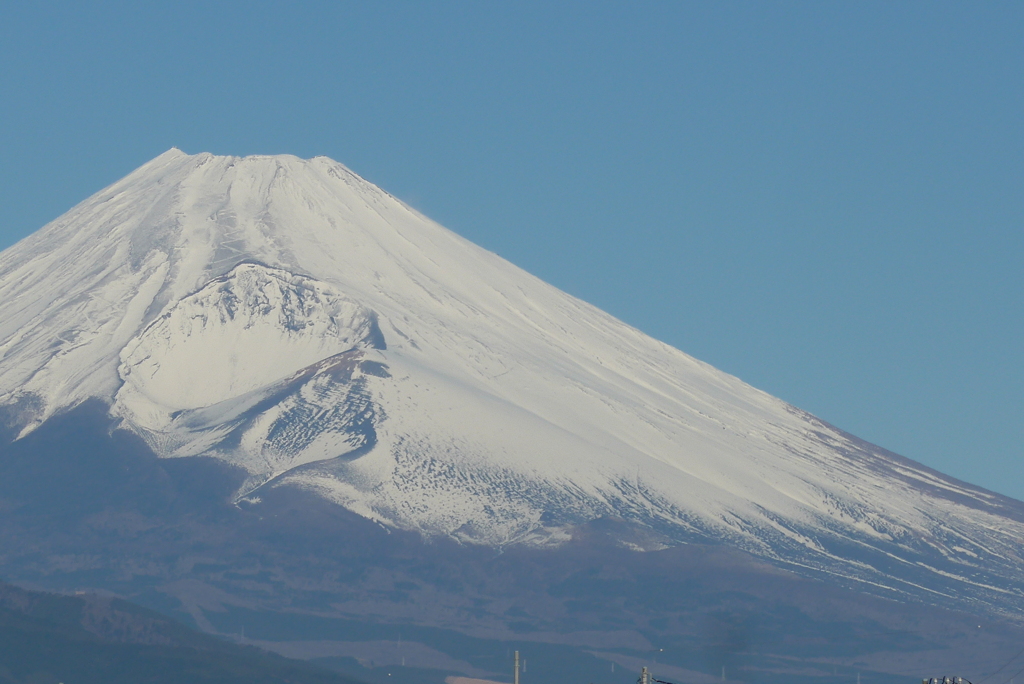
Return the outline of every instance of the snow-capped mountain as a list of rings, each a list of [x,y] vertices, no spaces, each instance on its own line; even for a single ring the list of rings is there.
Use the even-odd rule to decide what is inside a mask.
[[[0,254],[0,397],[22,438],[64,410],[95,398],[162,458],[209,455],[243,468],[248,478],[236,494],[238,505],[259,506],[261,488],[296,485],[385,525],[482,544],[556,544],[568,538],[572,526],[608,516],[647,526],[660,544],[716,539],[776,562],[899,595],[976,601],[1019,614],[1024,608],[1024,505],[952,479],[856,439],[579,301],[436,224],[330,159],[283,156],[221,157],[170,150]]]

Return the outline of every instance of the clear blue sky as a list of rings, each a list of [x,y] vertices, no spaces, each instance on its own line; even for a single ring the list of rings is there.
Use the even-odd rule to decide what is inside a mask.
[[[222,154],[283,153],[332,156],[462,235],[647,332],[870,441],[969,481],[1024,499],[1024,2],[609,3],[605,2],[153,2],[21,3],[0,1],[0,247],[6,247],[170,146]]]

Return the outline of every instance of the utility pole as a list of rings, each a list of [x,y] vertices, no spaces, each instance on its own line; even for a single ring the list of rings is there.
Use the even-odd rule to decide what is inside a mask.
[[[650,680],[650,676],[647,666],[642,667],[641,680],[640,684],[652,684]]]
[[[517,650],[514,654],[514,684],[519,684],[520,665],[519,658],[519,651]]]

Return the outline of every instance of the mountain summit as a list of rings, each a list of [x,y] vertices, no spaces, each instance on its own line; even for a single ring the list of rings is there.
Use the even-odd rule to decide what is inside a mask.
[[[54,417],[89,400],[104,401],[121,429],[137,434],[160,458],[210,456],[245,470],[244,482],[234,495],[236,506],[258,508],[268,488],[297,487],[389,527],[489,546],[561,544],[581,525],[602,518],[622,519],[644,534],[622,540],[640,550],[689,542],[723,542],[764,559],[891,595],[970,602],[1016,613],[1024,609],[1024,504],[957,481],[854,438],[575,299],[449,231],[328,158],[189,156],[174,148],[0,254],[0,397],[15,437],[24,438]]]

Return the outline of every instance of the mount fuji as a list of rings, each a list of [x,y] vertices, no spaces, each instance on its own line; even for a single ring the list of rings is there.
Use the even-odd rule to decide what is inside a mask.
[[[3,459],[29,473],[35,451],[70,417],[143,454],[163,474],[196,462],[233,474],[210,500],[179,498],[175,514],[190,519],[214,503],[254,527],[277,516],[283,495],[300,520],[330,509],[356,526],[462,553],[557,554],[608,528],[624,564],[685,548],[729,549],[758,567],[903,605],[940,606],[1015,622],[1024,616],[1024,504],[959,481],[873,446],[644,334],[463,239],[328,158],[191,156],[173,148],[0,254],[0,402],[8,436]],[[31,556],[13,531],[5,540],[4,573],[56,578],[58,562],[86,567],[55,546],[47,564]],[[33,491],[43,491],[61,468],[83,469],[80,460],[33,473]],[[0,488],[0,511],[32,505],[26,493]],[[200,600],[187,609],[200,625],[216,631]],[[190,580],[186,569],[159,591],[173,594]],[[94,549],[92,570],[107,563]],[[148,574],[138,563],[130,578]]]

